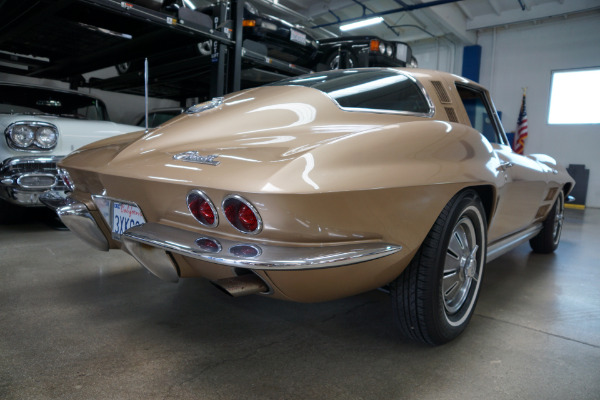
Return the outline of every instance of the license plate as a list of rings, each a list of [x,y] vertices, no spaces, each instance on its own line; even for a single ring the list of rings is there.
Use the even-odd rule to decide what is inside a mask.
[[[290,40],[294,42],[302,44],[302,45],[306,45],[307,40],[306,39],[306,34],[303,33],[293,29],[290,29]]]
[[[116,201],[112,201],[112,234],[113,238],[120,239],[121,235],[128,229],[145,223],[146,222],[139,207],[133,204]]]

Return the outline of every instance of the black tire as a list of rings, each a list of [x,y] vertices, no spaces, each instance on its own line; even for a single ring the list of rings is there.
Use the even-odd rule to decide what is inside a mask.
[[[208,41],[201,42],[197,44],[197,49],[199,54],[202,55],[207,56],[212,54],[212,40],[206,40]]]
[[[478,296],[485,263],[487,240],[487,225],[485,213],[480,198],[474,190],[466,190],[454,196],[442,211],[414,258],[402,274],[390,285],[395,319],[403,336],[431,345],[440,345],[457,337],[467,326],[474,311]]]
[[[6,201],[0,199],[0,224],[13,224],[19,222],[23,216],[23,212],[22,208],[15,205]]]
[[[327,58],[325,63],[327,70],[335,70],[339,69],[340,59],[341,55],[339,51],[333,51]],[[343,51],[347,58],[347,63],[346,68],[355,68],[358,64],[356,57],[351,54],[351,53],[347,51]]]
[[[122,63],[116,64],[115,67],[119,75],[122,75],[132,71],[132,63],[130,62],[124,62]]]
[[[114,65],[119,75],[123,75],[137,72],[143,74],[144,70],[144,60],[137,60],[135,61],[125,62]]]
[[[530,246],[534,252],[546,254],[554,252],[559,245],[564,219],[564,193],[560,190],[558,197],[543,224],[542,230],[534,237],[530,241]]]

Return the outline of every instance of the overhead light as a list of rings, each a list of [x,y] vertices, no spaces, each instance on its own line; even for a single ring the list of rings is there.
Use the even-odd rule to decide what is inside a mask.
[[[353,23],[342,25],[340,26],[340,30],[343,31],[347,31],[380,23],[384,20],[383,17],[379,16],[378,17],[370,18],[371,19],[361,20]]]
[[[192,10],[196,10],[197,7],[196,6],[191,0],[183,0],[183,2],[186,6]]]

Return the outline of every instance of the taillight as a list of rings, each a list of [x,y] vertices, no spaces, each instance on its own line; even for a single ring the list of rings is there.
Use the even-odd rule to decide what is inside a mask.
[[[253,258],[261,255],[262,251],[258,246],[255,246],[243,244],[244,245],[237,245],[230,248],[229,250],[231,254],[240,257],[249,258]]]
[[[257,211],[251,203],[239,196],[234,195],[226,197],[223,203],[223,210],[226,217],[233,226],[242,232],[255,234],[260,232],[262,228],[262,221]]]
[[[68,189],[68,190],[73,191],[75,187],[71,178],[69,174],[66,170],[62,169],[58,169],[58,174],[61,179]]]
[[[214,206],[206,194],[199,190],[192,190],[187,196],[187,202],[188,208],[196,220],[207,227],[214,227],[218,225],[218,216]]]
[[[221,245],[216,240],[207,238],[200,238],[195,241],[196,245],[200,247],[203,251],[210,253],[217,253],[221,251]]]

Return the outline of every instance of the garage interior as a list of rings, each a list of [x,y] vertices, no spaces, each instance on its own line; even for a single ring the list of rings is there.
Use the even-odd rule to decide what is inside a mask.
[[[227,297],[203,279],[185,279],[176,284],[161,281],[141,267],[132,257],[121,251],[94,252],[70,231],[58,229],[49,209],[23,209],[12,221],[0,224],[0,399],[383,399],[598,399],[600,395],[600,300],[597,244],[600,240],[600,172],[598,124],[548,124],[552,72],[600,68],[600,6],[596,0],[466,0],[452,1],[410,0],[256,1],[260,10],[309,28],[319,40],[342,35],[338,25],[380,13],[385,21],[352,32],[409,43],[419,68],[442,70],[463,76],[475,62],[477,80],[489,89],[507,132],[516,129],[524,87],[527,91],[529,130],[525,153],[546,153],[564,165],[583,166],[590,172],[586,182],[576,182],[584,191],[585,203],[567,209],[560,247],[551,255],[534,254],[526,243],[487,264],[476,310],[468,328],[458,339],[439,347],[427,347],[399,337],[392,320],[389,296],[384,289],[326,303],[296,304],[253,295],[238,299]],[[144,110],[144,76],[138,71],[118,74],[115,65],[149,59],[149,108],[185,107],[232,91],[310,72],[310,68],[265,56],[263,46],[236,36],[235,23],[210,27],[191,16],[186,25],[168,19],[173,16],[155,8],[111,0],[33,1],[24,20],[16,1],[0,1],[0,80],[81,91],[102,98],[115,122],[133,124]],[[209,39],[222,56],[205,61],[186,56],[186,49]],[[113,34],[130,32],[133,39],[123,40]],[[111,35],[91,27],[110,25]]]

